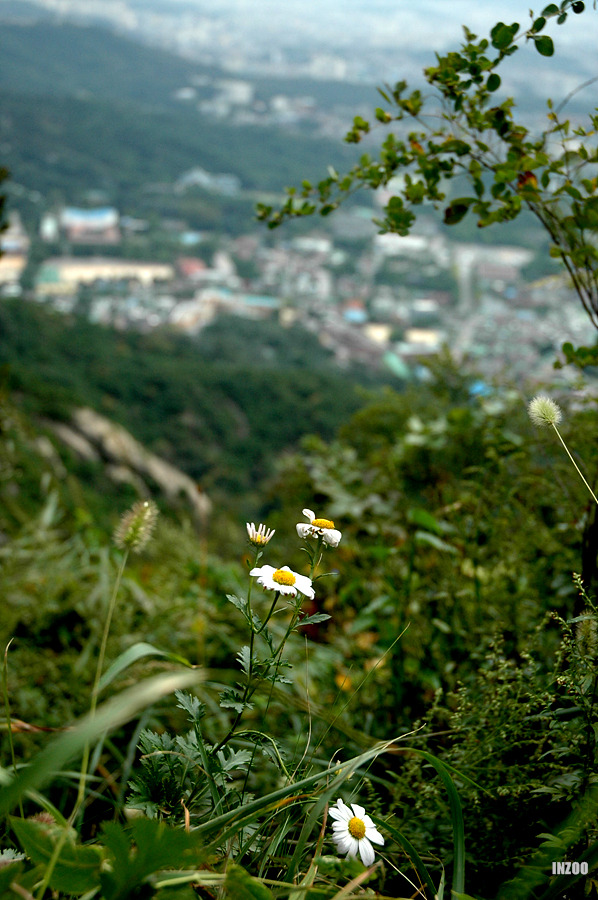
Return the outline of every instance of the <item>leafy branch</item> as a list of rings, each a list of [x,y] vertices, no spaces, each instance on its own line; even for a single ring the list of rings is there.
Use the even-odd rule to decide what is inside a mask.
[[[405,80],[378,90],[386,105],[375,110],[375,127],[393,128],[382,141],[376,158],[365,152],[348,173],[340,174],[330,167],[326,178],[315,184],[305,180],[299,188],[287,188],[288,197],[279,209],[259,203],[256,217],[273,229],[291,218],[313,215],[327,216],[360,188],[393,190],[380,218],[373,220],[382,233],[408,234],[423,203],[442,210],[445,224],[455,225],[468,214],[476,215],[479,228],[514,219],[527,209],[539,220],[551,239],[551,255],[561,260],[592,323],[598,328],[598,248],[594,237],[598,226],[598,115],[589,115],[589,128],[575,127],[548,101],[547,127],[537,136],[515,118],[515,101],[509,97],[498,103],[495,96],[502,83],[498,70],[524,43],[531,43],[543,58],[554,55],[554,40],[544,31],[550,19],[562,25],[571,13],[582,14],[586,5],[580,0],[564,0],[560,5],[549,3],[525,30],[517,23],[496,22],[487,38],[480,39],[465,26],[461,49],[436,57],[436,64],[423,70],[426,81],[434,90],[434,97],[425,97],[419,89],[409,91]],[[357,145],[373,130],[373,124],[357,115],[344,141]],[[449,196],[449,185],[458,178],[466,181],[470,192],[458,197]]]

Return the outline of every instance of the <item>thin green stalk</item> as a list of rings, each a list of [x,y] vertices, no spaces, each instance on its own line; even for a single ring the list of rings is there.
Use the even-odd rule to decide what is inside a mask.
[[[90,707],[90,714],[93,719],[96,710],[99,691],[99,685],[103,670],[108,637],[118,594],[129,552],[127,547],[123,554],[109,603],[97,662],[95,676],[91,694]],[[84,801],[85,788],[90,752],[90,745],[86,744],[84,750],[77,798],[74,810],[69,820],[72,825]]]
[[[68,821],[68,827],[64,829],[56,845],[49,861],[37,894],[38,900],[42,900],[51,878],[53,872],[67,839],[68,834],[80,811],[84,801],[90,754],[90,743],[86,742],[84,748],[76,802]],[[129,548],[125,548],[115,581],[106,616],[90,701],[90,719],[94,718],[96,710],[99,691],[99,685],[103,669],[108,637],[118,594],[129,552]]]
[[[12,730],[12,726],[8,690],[8,651],[13,639],[11,638],[6,646],[4,654],[3,671],[3,693],[5,712],[7,724],[7,729],[10,752],[13,770],[15,775],[17,774],[17,769]],[[24,818],[24,814],[22,802],[23,801],[19,800],[19,806],[21,818]]]
[[[260,628],[254,632],[256,636],[261,634],[265,629],[273,614],[279,598],[280,596],[280,591],[277,591],[273,601],[266,617]]]
[[[557,435],[569,458],[583,482],[587,488],[596,504],[598,505],[598,499],[574,459],[568,448],[557,427],[554,423],[550,423]]]

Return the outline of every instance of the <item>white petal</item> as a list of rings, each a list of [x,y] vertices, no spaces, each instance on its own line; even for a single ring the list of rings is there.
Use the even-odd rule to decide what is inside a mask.
[[[343,836],[334,838],[338,851],[342,853],[348,853],[351,849],[352,843],[351,845],[352,838],[346,832]]]
[[[353,858],[357,857],[358,852],[359,848],[359,841],[348,834],[349,849],[346,851],[349,858]]]
[[[281,594],[295,596],[297,595],[297,590],[294,586],[288,585],[284,585],[274,582],[272,582],[273,589],[275,589],[281,593]]]
[[[376,828],[375,825],[371,827],[366,827],[366,838],[371,841],[375,843],[380,845],[384,845],[384,838]]]
[[[252,569],[249,574],[254,577],[265,576],[267,577],[272,575],[275,570],[273,566],[265,565],[264,566]]]
[[[367,838],[363,837],[359,842],[359,852],[363,863],[366,867],[372,865],[375,859],[375,853],[372,846]]]
[[[364,820],[366,816],[365,809],[361,806],[355,803],[351,804],[355,816],[363,820]]]
[[[295,585],[298,590],[306,596],[312,600],[315,595],[315,590],[313,589],[311,580],[307,576],[303,576],[295,573]]]
[[[316,518],[314,511],[313,511],[309,509],[303,509],[302,511],[305,517],[306,516],[309,520],[311,524],[312,520]]]
[[[296,529],[298,534],[301,538],[307,538],[311,533],[311,526],[304,523],[300,523],[296,525]]]
[[[337,547],[340,542],[342,536],[341,532],[335,529],[327,529],[322,531],[322,535],[324,542],[332,547]]]
[[[341,820],[345,822],[348,822],[352,816],[351,810],[344,803],[341,799],[339,799],[336,806],[331,807],[329,811],[329,815],[334,819]]]

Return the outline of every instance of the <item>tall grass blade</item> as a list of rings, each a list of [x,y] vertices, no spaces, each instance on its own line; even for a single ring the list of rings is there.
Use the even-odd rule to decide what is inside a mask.
[[[98,708],[93,715],[87,714],[69,731],[62,734],[48,745],[27,768],[21,769],[18,775],[8,784],[0,789],[0,814],[7,814],[16,806],[27,791],[39,789],[68,762],[82,752],[85,746],[102,736],[107,731],[119,727],[134,717],[145,708],[178,689],[187,688],[202,679],[202,671],[187,671],[161,674],[145,680],[140,684],[121,693]]]
[[[159,657],[176,664],[182,665],[188,668],[194,668],[193,664],[184,657],[174,653],[161,650],[146,642],[138,642],[119,655],[109,667],[99,680],[98,689],[98,693],[100,692],[116,679],[120,674],[130,666],[141,659],[153,656]]]
[[[460,894],[464,893],[465,873],[465,842],[463,814],[460,799],[447,767],[436,757],[426,751],[410,748],[410,752],[422,757],[435,768],[448,794],[453,831],[453,840],[454,852],[452,890],[453,894]]]

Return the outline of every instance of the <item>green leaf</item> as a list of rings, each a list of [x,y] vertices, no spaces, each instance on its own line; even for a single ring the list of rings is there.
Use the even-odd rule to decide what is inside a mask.
[[[3,864],[0,868],[0,896],[9,891],[10,886],[12,882],[18,882],[18,877],[23,869],[22,861],[18,858],[13,861],[6,862],[4,859]],[[16,900],[17,894],[11,890],[9,895],[12,900]]]
[[[417,530],[414,536],[415,541],[420,544],[427,544],[441,551],[455,554],[457,553],[457,549],[441,539],[437,536],[426,531]]]
[[[245,598],[241,598],[235,595],[227,594],[226,599],[230,602],[237,608],[242,611],[244,611],[247,605],[247,601]]]
[[[454,852],[453,863],[453,875],[452,888],[453,894],[460,894],[464,892],[465,872],[465,845],[463,813],[460,799],[447,767],[436,757],[426,751],[411,749],[411,752],[422,757],[434,767],[448,794],[453,831],[453,848]]]
[[[486,86],[488,91],[493,92],[497,90],[500,86],[501,82],[500,76],[496,73],[492,73],[489,77],[487,81],[487,85]]]
[[[434,516],[424,509],[418,508],[412,508],[408,510],[407,516],[407,520],[410,524],[414,524],[431,532],[439,534],[443,531],[439,523]]]
[[[464,218],[468,211],[469,207],[473,201],[469,199],[454,200],[444,211],[444,222],[448,225],[453,225],[459,223]]]
[[[504,50],[511,44],[515,35],[519,28],[518,23],[513,23],[510,27],[500,21],[491,29],[492,46],[499,50]]]
[[[431,897],[437,897],[438,895],[429,872],[415,848],[401,832],[379,817],[372,815],[372,818],[375,824],[388,831],[393,838],[405,851],[423,884],[427,886]]]
[[[225,895],[233,900],[273,900],[273,895],[267,887],[259,880],[251,876],[243,869],[239,866],[233,865],[227,869],[225,884]]]
[[[298,622],[298,626],[313,624],[325,621],[331,618],[330,614],[316,613],[317,614],[310,615],[304,618]]]
[[[145,642],[138,642],[126,650],[114,661],[101,678],[99,684],[99,693],[111,683],[126,669],[131,665],[141,659],[153,656],[157,656],[177,664],[190,668],[194,668],[193,664],[185,658],[177,654],[170,652],[161,650],[150,644]]]
[[[61,849],[50,879],[50,887],[54,890],[72,894],[81,894],[97,888],[100,869],[104,856],[102,849],[96,845],[82,845],[75,842],[75,837],[69,828],[69,833]],[[64,840],[64,829],[56,825],[48,825],[34,820],[11,817],[11,826],[25,852],[35,864],[47,865],[54,855],[58,842]]]
[[[537,33],[541,31],[544,27],[546,23],[546,19],[542,16],[536,19],[533,23],[532,28],[532,32]]]
[[[254,755],[254,751],[242,749],[235,751],[230,748],[224,748],[226,750],[218,751],[217,756],[223,771],[228,772],[238,769],[244,768],[252,759]]]
[[[431,621],[442,633],[446,634],[450,634],[452,630],[450,625],[442,620],[434,617]]]
[[[559,7],[555,4],[550,4],[542,10],[542,16],[551,16],[559,14]]]
[[[544,35],[534,39],[535,45],[538,52],[545,57],[551,57],[554,53],[554,44],[551,37]]]
[[[102,837],[111,857],[111,869],[101,872],[102,896],[107,900],[124,900],[137,895],[137,888],[152,875],[162,870],[177,868],[196,868],[206,857],[196,831],[188,832],[181,828],[173,828],[155,819],[140,818],[125,826],[111,821],[103,825]]]
[[[442,143],[439,149],[445,152],[453,153],[459,156],[464,156],[471,152],[471,146],[465,141],[453,138],[450,138]]]
[[[251,664],[251,654],[249,646],[245,645],[239,650],[236,658],[244,674],[248,674],[250,670]]]
[[[188,713],[191,722],[194,723],[198,722],[205,713],[205,705],[201,703],[197,696],[183,691],[175,691],[175,696],[177,700],[177,706]]]

